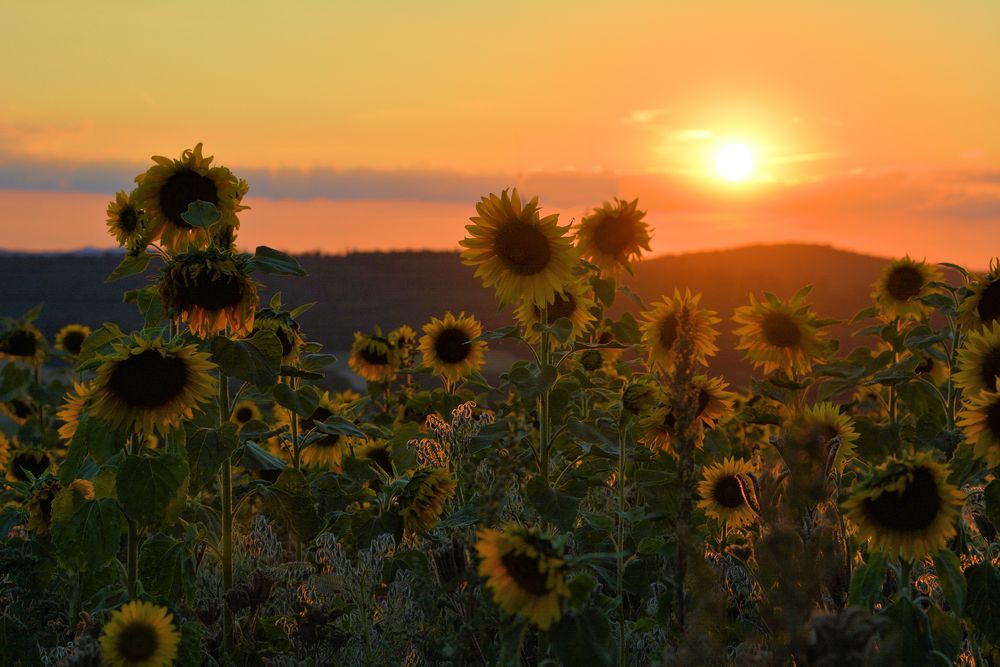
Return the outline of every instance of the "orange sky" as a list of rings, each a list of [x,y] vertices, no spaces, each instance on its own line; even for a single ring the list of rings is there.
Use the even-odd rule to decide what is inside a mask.
[[[1000,62],[1000,4],[968,0],[944,2],[560,2],[385,2],[365,3],[302,2],[286,8],[272,3],[6,3],[0,15],[0,56],[6,64],[0,106],[0,219],[6,248],[55,250],[112,244],[102,225],[105,203],[157,154],[176,155],[196,142],[251,183],[240,241],[297,250],[455,248],[478,196],[514,184],[569,220],[613,196],[639,199],[655,226],[654,252],[665,253],[759,242],[810,241],[881,255],[904,254],[983,267],[1000,245],[1000,101],[995,63]],[[720,144],[734,139],[750,144],[759,162],[750,182],[726,183],[715,175],[711,157]]]

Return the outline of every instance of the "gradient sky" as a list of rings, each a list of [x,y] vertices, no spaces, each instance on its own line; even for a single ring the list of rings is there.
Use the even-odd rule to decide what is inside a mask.
[[[6,249],[52,250],[113,244],[104,231],[104,208],[116,189],[127,189],[153,153],[176,157],[197,142],[251,184],[239,242],[299,250],[455,248],[479,196],[514,184],[569,221],[610,197],[639,198],[655,227],[654,251],[659,254],[761,242],[810,241],[886,256],[905,254],[984,267],[1000,245],[1000,3],[979,0],[802,2],[471,2],[424,0],[420,2],[170,2],[5,2],[0,8],[0,58],[6,63],[0,84],[0,220]],[[711,156],[722,143],[736,140],[751,144],[760,163],[750,182],[730,184],[715,176]]]

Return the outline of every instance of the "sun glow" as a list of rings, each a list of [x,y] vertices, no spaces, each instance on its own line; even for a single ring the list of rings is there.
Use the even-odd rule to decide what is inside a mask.
[[[719,176],[727,181],[738,182],[746,180],[753,173],[754,163],[754,154],[750,147],[743,143],[729,143],[720,147],[715,154],[715,167]]]

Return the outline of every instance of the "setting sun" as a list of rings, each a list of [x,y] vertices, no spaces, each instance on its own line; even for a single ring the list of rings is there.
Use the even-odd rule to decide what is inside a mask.
[[[727,181],[736,182],[747,180],[754,168],[754,154],[748,145],[741,143],[732,143],[721,146],[715,154],[715,165],[718,175]]]

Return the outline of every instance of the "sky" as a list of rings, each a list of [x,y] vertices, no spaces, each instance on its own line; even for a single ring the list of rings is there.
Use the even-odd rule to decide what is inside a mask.
[[[117,189],[129,190],[155,154],[176,157],[196,143],[251,184],[238,242],[297,251],[456,249],[479,196],[514,186],[568,224],[610,198],[638,199],[654,229],[654,255],[786,241],[822,243],[884,257],[904,255],[985,267],[1000,245],[1000,3],[977,0],[871,1],[527,2],[458,1],[270,2],[73,3],[8,0],[0,10],[0,188],[0,247],[21,250],[60,250],[114,245],[104,226],[104,210]],[[746,181],[721,179],[714,158],[721,147],[734,143],[748,146],[755,164]]]

